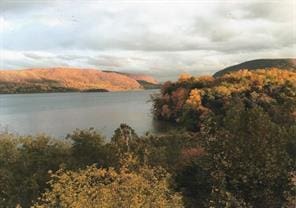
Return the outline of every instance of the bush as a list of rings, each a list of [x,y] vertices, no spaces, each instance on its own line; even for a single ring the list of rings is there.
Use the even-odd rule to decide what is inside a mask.
[[[67,208],[90,207],[106,208],[129,207],[137,208],[144,207],[177,207],[183,207],[182,203],[182,199],[180,195],[170,190],[169,185],[169,176],[162,168],[155,168],[143,167],[136,170],[129,170],[130,164],[124,164],[118,172],[113,169],[98,169],[92,166],[77,172],[60,170],[56,174],[52,176],[51,185],[51,190],[44,193],[39,202],[34,207],[38,208],[47,207],[63,207]]]
[[[53,140],[45,136],[38,136],[34,138],[30,137],[18,137],[7,134],[0,134],[0,185],[1,189],[0,194],[0,207],[15,207],[18,203],[23,207],[29,207],[37,198],[48,186],[47,182],[50,178],[48,171],[55,171],[57,170],[66,164],[69,157],[69,146],[65,143]]]
[[[105,147],[105,138],[103,137],[99,134],[92,128],[84,130],[82,130],[76,129],[72,134],[68,134],[66,138],[72,143],[71,150],[71,160],[72,158],[71,164],[72,168],[78,169],[79,168],[83,168],[89,165],[91,165],[95,164],[98,166],[106,166],[107,164],[107,156],[108,158],[107,150]]]

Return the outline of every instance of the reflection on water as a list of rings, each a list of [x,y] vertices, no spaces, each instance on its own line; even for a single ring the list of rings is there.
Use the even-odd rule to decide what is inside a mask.
[[[131,126],[140,135],[148,131],[157,132],[158,128],[162,126],[159,122],[153,120],[151,113],[152,102],[148,102],[151,94],[159,92],[156,90],[147,90],[145,91],[113,92],[103,93],[62,93],[40,94],[1,95],[0,96],[0,124],[2,129],[7,128],[10,132],[14,132],[22,135],[27,134],[45,133],[57,137],[63,137],[77,128],[81,129],[86,128],[93,127],[108,137],[112,136],[113,132],[121,123],[125,123]]]

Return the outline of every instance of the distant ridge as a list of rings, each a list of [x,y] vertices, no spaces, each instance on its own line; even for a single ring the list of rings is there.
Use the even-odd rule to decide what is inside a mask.
[[[50,92],[96,92],[115,91],[136,90],[145,89],[145,86],[137,80],[137,75],[114,72],[108,72],[94,69],[84,68],[71,68],[57,67],[55,68],[37,68],[21,70],[0,70],[0,93],[27,93]],[[154,86],[157,82],[154,78],[146,75],[141,75],[143,80]],[[153,79],[153,83],[149,81]]]
[[[111,73],[116,73],[127,76],[138,81],[144,81],[151,84],[158,84],[158,81],[153,77],[148,75],[142,74],[125,73],[121,72],[111,71],[105,71],[105,70],[102,72]]]
[[[296,59],[292,58],[288,59],[258,59],[245,62],[232,66],[225,68],[224,69],[217,72],[212,76],[217,77],[219,77],[231,72],[236,71],[243,69],[253,70],[260,69],[276,68],[281,69],[292,70],[296,70]]]

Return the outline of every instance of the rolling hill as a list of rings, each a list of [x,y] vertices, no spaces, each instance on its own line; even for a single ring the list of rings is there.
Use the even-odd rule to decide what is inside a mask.
[[[97,91],[101,92],[106,91],[114,91],[135,90],[146,89],[141,83],[144,81],[152,85],[156,85],[156,80],[152,77],[145,75],[137,75],[102,71],[94,69],[70,68],[60,68],[38,68],[22,70],[0,70],[0,93],[25,93],[48,92],[67,92],[71,91],[86,92],[93,92]]]
[[[273,68],[291,70],[296,70],[296,59],[255,59],[257,60],[253,60],[245,62],[232,66],[225,68],[217,72],[212,76],[217,77],[218,77],[222,76],[227,73],[233,72],[234,71],[238,71],[242,69],[254,70],[259,69],[266,69]]]

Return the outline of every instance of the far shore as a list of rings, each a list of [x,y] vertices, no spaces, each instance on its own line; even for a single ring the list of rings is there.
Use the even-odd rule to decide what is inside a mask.
[[[150,89],[136,89],[118,90],[108,90],[104,89],[96,90],[87,90],[83,91],[79,90],[75,91],[70,90],[68,91],[51,91],[45,92],[47,91],[30,92],[12,92],[6,93],[0,92],[0,95],[16,95],[33,94],[51,94],[60,93],[58,94],[67,93],[102,93],[119,92],[131,92],[142,91],[153,90],[157,90],[161,88],[152,88]]]

